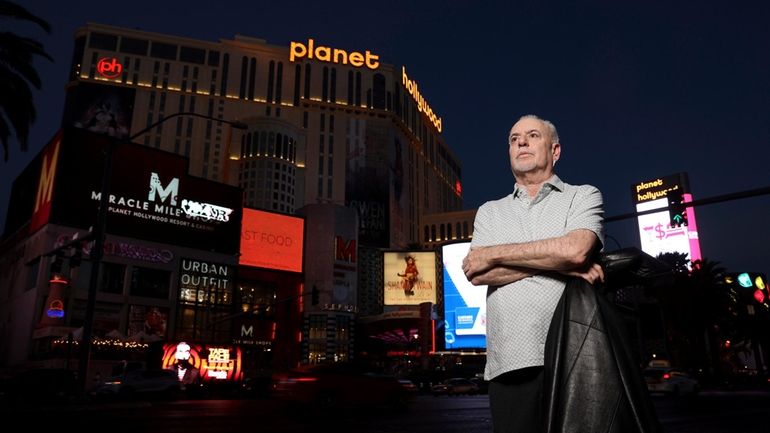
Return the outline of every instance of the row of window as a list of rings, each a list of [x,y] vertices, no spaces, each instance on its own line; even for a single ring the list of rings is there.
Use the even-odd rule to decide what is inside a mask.
[[[434,224],[424,226],[424,243],[445,241],[459,238],[462,239],[468,239],[470,235],[469,230],[469,225],[467,221],[461,223],[457,221],[454,225],[455,229],[453,233],[453,223],[443,223],[438,225],[438,234],[437,231],[437,226]]]
[[[150,57],[196,64],[215,66],[219,65],[220,51],[177,45],[159,41],[121,36],[98,32],[90,32],[88,44],[89,48]]]

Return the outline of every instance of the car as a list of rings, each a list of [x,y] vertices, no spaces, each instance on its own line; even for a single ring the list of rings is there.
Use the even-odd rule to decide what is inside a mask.
[[[116,375],[112,375],[96,386],[93,392],[94,397],[116,398],[132,398],[140,395],[151,396],[160,396],[170,398],[177,398],[181,392],[180,382],[176,372],[172,370],[163,370],[157,369],[143,370],[132,370]]]
[[[479,389],[478,392],[480,394],[488,394],[488,392],[489,382],[482,377],[474,377],[469,379],[477,385]]]
[[[290,402],[308,406],[313,409],[329,412],[348,407],[366,408],[387,407],[394,409],[407,409],[412,394],[395,376],[381,373],[362,365],[343,362],[337,363],[306,365],[295,369],[273,373],[271,396],[277,400]]]
[[[694,395],[698,393],[700,389],[698,381],[683,370],[671,367],[652,367],[644,370],[644,377],[646,382],[647,388],[650,393],[660,393],[673,396],[686,395]]]
[[[399,382],[404,389],[411,393],[418,393],[419,389],[416,384],[412,381],[408,379],[399,379]]]
[[[0,396],[3,400],[13,403],[44,402],[49,403],[72,401],[79,395],[79,387],[76,371],[62,368],[35,368],[24,371],[5,379],[0,387]]]
[[[431,387],[431,392],[434,396],[445,395],[459,395],[463,394],[474,395],[479,393],[479,386],[468,378],[449,378]]]

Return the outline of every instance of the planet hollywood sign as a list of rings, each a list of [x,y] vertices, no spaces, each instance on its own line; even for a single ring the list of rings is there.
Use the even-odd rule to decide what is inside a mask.
[[[367,50],[363,52],[349,52],[345,50],[317,44],[315,40],[311,38],[306,43],[294,41],[290,42],[289,53],[289,62],[296,62],[302,59],[313,60],[328,63],[352,66],[358,68],[365,67],[371,70],[377,70],[380,66],[379,56]],[[406,68],[402,66],[402,84],[406,90],[416,103],[419,112],[424,113],[440,134],[442,131],[442,119],[433,110],[419,91],[417,82],[407,76]]]

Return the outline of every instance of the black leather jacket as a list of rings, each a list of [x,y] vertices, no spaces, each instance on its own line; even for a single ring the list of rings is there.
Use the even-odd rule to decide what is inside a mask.
[[[543,397],[544,401],[544,433],[647,433],[663,431],[648,393],[638,361],[629,349],[631,342],[626,334],[625,324],[617,311],[617,307],[591,285],[579,278],[573,278],[568,284],[554,314],[546,343]]]

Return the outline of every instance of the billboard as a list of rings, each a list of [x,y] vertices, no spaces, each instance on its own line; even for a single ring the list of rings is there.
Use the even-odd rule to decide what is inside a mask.
[[[188,159],[179,155],[72,128],[64,131],[61,146],[49,222],[86,229],[95,224],[101,193],[105,154],[108,149],[112,152],[106,229],[107,233],[210,251],[231,254],[238,253],[243,191],[237,187],[188,175]]]
[[[184,385],[193,385],[197,383],[223,380],[232,381],[239,381],[243,379],[242,351],[239,347],[226,345],[202,345],[190,342],[179,342],[172,344],[163,344],[162,368],[179,372],[180,381]]]
[[[62,127],[72,126],[118,138],[128,138],[130,130],[135,96],[135,88],[89,83],[81,81],[67,92]]]
[[[293,272],[303,272],[304,225],[304,218],[291,216],[252,209],[244,208],[240,242],[240,253],[239,264],[249,266]]]
[[[466,277],[462,269],[462,263],[470,248],[471,242],[461,242],[442,245],[442,256],[444,291],[444,340],[446,349],[477,348],[486,348],[486,304],[487,286],[474,286]]]
[[[388,161],[389,128],[385,124],[356,119],[350,119],[353,137],[347,141],[346,155],[345,196],[346,206],[356,209],[358,213],[359,227],[358,241],[361,245],[386,248],[390,245],[389,227],[390,227],[389,170],[382,161]]]
[[[701,255],[694,209],[690,207],[686,209],[688,225],[672,226],[670,220],[668,194],[681,189],[684,203],[693,201],[686,172],[672,175],[661,177],[632,185],[632,195],[637,212],[661,208],[661,212],[654,212],[643,215],[637,217],[642,251],[655,258],[662,253],[680,253],[687,254],[688,259],[692,261],[701,259]]]
[[[424,302],[436,303],[436,268],[434,252],[410,252],[384,252],[383,260],[384,264],[384,305],[418,305]]]

